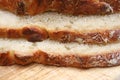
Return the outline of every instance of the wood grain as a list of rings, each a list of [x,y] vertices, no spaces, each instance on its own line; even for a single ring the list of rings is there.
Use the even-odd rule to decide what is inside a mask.
[[[100,68],[84,69],[69,68],[61,67],[45,66],[38,64],[30,64],[32,65],[24,66],[17,65],[9,66],[0,66],[0,80],[120,80],[120,66],[107,68]]]

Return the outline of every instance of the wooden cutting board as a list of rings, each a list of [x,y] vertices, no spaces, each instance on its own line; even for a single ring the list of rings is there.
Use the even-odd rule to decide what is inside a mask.
[[[0,80],[120,80],[120,66],[116,67],[106,68],[100,68],[84,69],[69,68],[61,67],[45,66],[38,64],[30,64],[32,65],[24,66],[17,65],[11,66],[0,66]]]

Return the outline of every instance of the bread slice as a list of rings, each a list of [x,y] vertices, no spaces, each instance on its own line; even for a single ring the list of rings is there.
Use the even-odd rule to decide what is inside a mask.
[[[30,41],[36,42],[34,41],[40,41],[48,39],[56,40],[62,42],[69,42],[88,43],[97,43],[95,44],[102,43],[109,43],[117,41],[119,41],[120,37],[120,14],[116,14],[101,16],[76,16],[57,14],[59,13],[48,12],[40,15],[32,16],[17,16],[9,12],[4,11],[0,11],[0,37],[17,38],[24,38]]]
[[[1,9],[5,9],[17,14],[24,15],[34,15],[40,13],[42,13],[46,11],[56,11],[62,13],[72,14],[76,15],[83,14],[89,15],[94,14],[105,14],[119,12],[120,7],[119,4],[120,6],[119,0],[41,0],[43,1],[39,0],[13,0],[15,1],[11,0],[0,0],[0,7]]]
[[[34,62],[43,64],[48,65],[62,66],[66,66],[82,68],[99,67],[105,67],[119,65],[120,63],[120,43],[115,43],[104,45],[90,45],[86,44],[70,43],[61,43],[56,41],[50,40],[45,40],[41,42],[37,42],[33,43],[23,39],[14,39],[0,38],[0,65],[6,65],[19,64],[24,65],[29,64]]]

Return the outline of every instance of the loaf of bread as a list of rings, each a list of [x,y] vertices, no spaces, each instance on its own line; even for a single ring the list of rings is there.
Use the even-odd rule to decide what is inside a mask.
[[[42,13],[48,11],[54,11],[67,14],[79,15],[82,14],[88,15],[99,14],[106,14],[115,13],[120,11],[120,4],[119,0],[0,0],[0,9],[3,9],[8,10],[14,13],[21,15],[34,15],[40,13]]]
[[[82,68],[101,67],[106,67],[115,66],[120,64],[120,15],[119,10],[120,12],[120,1],[118,0],[0,0],[0,65],[8,65],[17,64],[26,65],[32,63],[40,63],[45,65],[66,66]],[[101,14],[108,14],[110,15],[99,15]],[[19,15],[14,15],[17,14]]]
[[[120,40],[120,14],[118,13],[109,15],[95,16],[84,16],[78,15],[80,16],[64,15],[60,14],[51,12],[46,12],[48,13],[41,14],[34,16],[18,16],[13,14],[9,12],[0,10],[0,37],[15,38],[24,38],[30,41],[36,42],[37,41],[42,41],[48,39],[50,39],[62,42],[68,42],[87,43],[94,43],[98,44],[115,42]]]
[[[29,64],[34,62],[39,63],[46,65],[64,66],[76,67],[81,68],[99,67],[103,67],[114,66],[120,64],[120,43],[113,43],[105,45],[96,45],[80,44],[72,42],[73,43],[60,43],[56,41],[50,40],[45,40],[41,42],[37,42],[33,43],[23,39],[14,39],[0,38],[0,65],[6,65],[19,64],[24,65]]]

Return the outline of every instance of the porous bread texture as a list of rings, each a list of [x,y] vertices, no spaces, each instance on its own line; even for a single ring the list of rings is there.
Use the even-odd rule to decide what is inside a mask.
[[[119,13],[115,14],[100,16],[101,15],[95,16],[85,16],[79,15],[81,16],[63,15],[58,13],[50,12],[45,13],[34,16],[17,16],[9,12],[0,10],[0,37],[15,38],[24,38],[30,41],[34,41],[33,42],[45,40],[49,38],[50,39],[62,42],[69,42],[88,43],[99,43],[97,44],[109,43],[113,42],[118,41],[120,40],[120,15]]]
[[[9,12],[0,10],[0,26],[4,27],[17,28],[18,28],[30,25],[34,25],[45,28],[45,29],[50,30],[73,30],[82,32],[86,31],[88,32],[92,30],[92,31],[95,30],[100,30],[113,29],[117,29],[115,28],[119,29],[120,27],[120,14],[118,13],[119,14],[114,14],[102,16],[98,15],[99,16],[86,16],[80,15],[80,16],[64,15],[60,14],[51,12],[49,12],[42,14],[34,16],[17,16]]]
[[[71,43],[62,43],[55,41],[47,39],[49,40],[45,40],[41,42],[37,42],[33,43],[23,39],[10,39],[4,38],[6,39],[0,39],[0,52],[9,51],[11,51],[19,53],[23,55],[28,55],[32,54],[37,51],[40,50],[49,54],[56,55],[81,55],[79,56],[86,55],[94,55],[107,53],[112,52],[119,50],[120,50],[120,43],[113,43],[105,45],[93,45],[83,44],[73,43],[75,42]]]
[[[104,67],[115,66],[120,64],[120,43],[114,43],[106,45],[89,45],[85,44],[71,43],[62,43],[50,40],[45,40],[41,42],[31,43],[33,42],[28,42],[27,40],[21,39],[14,39],[0,38],[0,65],[8,65],[17,64],[26,65],[34,62],[43,64],[59,66],[64,66],[77,67],[82,68],[99,67]]]

